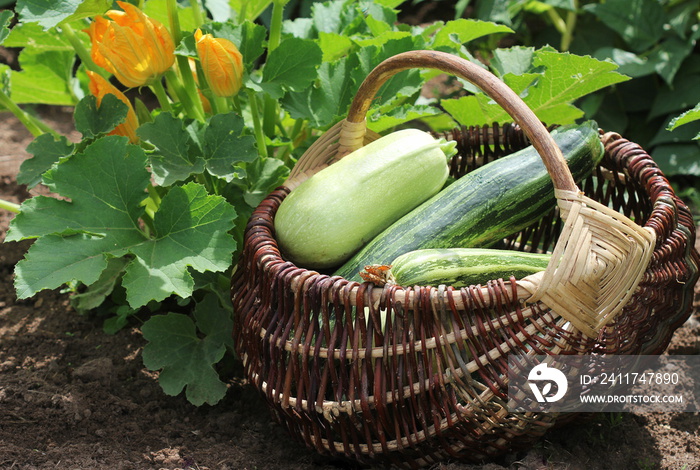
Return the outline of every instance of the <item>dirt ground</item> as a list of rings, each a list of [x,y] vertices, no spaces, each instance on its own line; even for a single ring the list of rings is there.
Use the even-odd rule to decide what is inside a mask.
[[[58,291],[42,292],[32,299],[17,301],[12,286],[13,265],[22,258],[28,243],[0,243],[0,469],[328,469],[362,469],[355,463],[320,456],[295,441],[273,420],[257,392],[234,372],[227,397],[215,406],[192,407],[184,397],[164,396],[154,374],[144,369],[140,354],[144,344],[136,324],[112,336],[103,334],[99,320],[73,312],[65,295]],[[498,461],[476,466],[446,462],[434,468],[447,470],[560,469],[700,469],[700,415],[696,413],[667,413],[629,414],[597,414],[547,434],[531,451],[508,454]],[[0,114],[0,197],[18,202],[32,195],[13,181],[20,163],[29,156],[24,150],[32,138],[12,116],[6,113]],[[696,295],[693,317],[677,331],[668,350],[669,354],[700,354],[700,295]],[[73,138],[69,109],[56,108],[43,112],[50,125]],[[12,215],[0,210],[0,241],[3,237]]]

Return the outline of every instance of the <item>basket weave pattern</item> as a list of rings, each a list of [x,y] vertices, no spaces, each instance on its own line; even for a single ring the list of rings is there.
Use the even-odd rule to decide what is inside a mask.
[[[694,248],[695,227],[690,213],[651,158],[639,146],[615,134],[604,135],[605,158],[592,177],[581,183],[581,189],[592,199],[634,220],[655,235],[654,250],[638,285],[620,313],[593,337],[583,334],[543,302],[525,303],[528,294],[519,279],[493,280],[486,284],[457,290],[448,286],[374,287],[298,267],[281,256],[275,239],[274,214],[290,190],[283,186],[267,197],[253,213],[246,231],[244,249],[232,285],[235,320],[234,340],[248,379],[266,398],[275,416],[295,436],[322,454],[342,455],[368,462],[390,463],[409,468],[425,466],[447,458],[477,462],[517,448],[529,446],[563,417],[550,414],[514,414],[507,411],[507,354],[657,354],[665,349],[675,329],[687,319],[700,259]],[[459,154],[451,163],[455,177],[528,144],[517,126],[484,126],[459,133]],[[506,241],[509,249],[553,250],[563,227],[558,208],[542,220]]]

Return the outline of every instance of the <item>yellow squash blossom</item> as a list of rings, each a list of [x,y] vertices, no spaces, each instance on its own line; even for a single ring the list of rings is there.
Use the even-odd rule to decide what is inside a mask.
[[[204,34],[198,29],[195,33],[194,37],[196,41],[197,52],[201,63],[202,70],[210,88],[215,95],[221,97],[231,97],[238,93],[242,84],[243,69],[242,56],[239,50],[231,41],[221,38],[215,38],[210,34]]]
[[[110,10],[105,14],[109,19],[102,17],[96,17],[87,30],[92,43],[91,56],[94,62],[114,75],[125,87],[138,87],[148,84],[172,66],[175,60],[173,39],[165,27],[159,22],[150,18],[135,6],[125,2],[116,2],[124,11]]]
[[[128,137],[131,143],[137,143],[139,139],[136,134],[136,130],[139,124],[136,114],[128,98],[118,89],[111,84],[108,80],[96,73],[87,70],[89,78],[89,90],[97,98],[97,105],[100,106],[104,96],[108,94],[114,94],[120,100],[126,104],[128,108],[126,119],[123,123],[117,125],[110,135],[119,135]]]

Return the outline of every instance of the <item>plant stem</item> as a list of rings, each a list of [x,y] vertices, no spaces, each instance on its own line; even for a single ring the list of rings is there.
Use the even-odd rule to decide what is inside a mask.
[[[282,24],[283,20],[284,8],[288,0],[274,0],[271,19],[268,46],[268,54],[278,47],[281,41]],[[278,118],[278,102],[268,95],[265,95],[263,101],[263,120],[262,124],[264,134],[273,139]]]
[[[305,120],[300,118],[295,120],[294,126],[289,134],[285,134],[283,129],[280,124],[280,132],[289,140],[289,144],[284,147],[282,152],[275,156],[288,165],[290,163],[293,150],[295,149],[298,143],[297,141],[303,131],[305,124]]]
[[[266,142],[259,114],[258,105],[258,100],[256,94],[252,90],[248,90],[249,103],[251,111],[251,115],[253,120],[254,131],[257,143],[258,151],[259,155],[265,158],[268,156]]]
[[[289,0],[274,0],[270,26],[270,33],[268,43],[268,53],[274,50],[279,44],[281,40],[281,36],[283,17],[284,7]]]
[[[230,106],[228,100],[224,98],[213,95],[213,100],[209,100],[215,107],[217,113],[228,113],[230,110]]]
[[[193,18],[195,23],[195,26],[198,27],[204,23],[200,5],[198,0],[190,0],[190,4],[192,11]]]
[[[0,209],[15,213],[16,214],[20,213],[20,205],[1,199],[0,200]]]
[[[26,112],[10,99],[8,95],[2,90],[0,90],[0,105],[12,113],[29,131],[35,138],[45,133],[49,133],[55,136],[59,136],[57,132],[38,119]]]
[[[278,119],[278,102],[266,94],[263,99],[263,131],[267,137],[273,138],[275,134],[275,130]]]
[[[235,95],[235,96],[228,98],[230,107],[238,114],[242,114],[242,107],[238,95]]]
[[[570,47],[577,19],[578,0],[574,0],[574,10],[567,12],[566,21],[561,17],[554,7],[548,8],[547,13],[556,29],[561,35],[560,52],[566,52]]]
[[[167,85],[175,92],[175,94],[182,104],[188,116],[201,122],[205,121],[204,113],[201,102],[197,94],[191,95],[184,87],[181,81],[177,75],[172,69],[165,74]],[[192,96],[196,96],[197,100],[193,100]]]
[[[173,38],[174,42],[176,46],[181,42],[182,36],[179,19],[177,11],[177,0],[167,0],[167,11],[170,29],[170,32]]]
[[[151,89],[155,94],[162,109],[167,112],[171,112],[172,108],[170,102],[170,100],[163,86],[161,79],[159,79],[154,81],[150,86]]]
[[[68,24],[62,24],[60,28],[63,34],[71,44],[81,61],[88,70],[97,73],[105,78],[109,76],[108,72],[95,64],[91,57],[90,51],[86,48],[84,44],[77,35],[74,29]]]
[[[569,48],[573,39],[573,34],[576,24],[577,20],[578,0],[573,0],[574,10],[568,12],[566,20],[566,30],[562,36],[561,43],[561,51],[563,52],[568,51]]]
[[[177,67],[184,89],[184,93],[179,93],[178,97],[185,107],[190,117],[204,122],[204,113],[201,102],[198,98],[197,89],[189,64],[188,58],[177,54],[176,59]],[[177,0],[167,0],[167,9],[171,34],[176,45],[180,43],[182,35],[177,9]]]
[[[559,14],[554,7],[550,7],[552,8],[547,9],[547,13],[558,32],[563,35],[566,31],[566,23]]]
[[[198,90],[189,63],[188,58],[183,56],[177,56],[178,69],[186,92],[187,98],[190,102],[192,107],[193,117],[201,121],[204,121],[204,113],[201,101],[198,96]]]

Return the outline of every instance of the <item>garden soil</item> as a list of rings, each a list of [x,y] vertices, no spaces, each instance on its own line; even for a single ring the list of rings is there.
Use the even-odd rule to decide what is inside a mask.
[[[57,291],[45,291],[28,300],[17,300],[12,283],[13,267],[24,255],[29,243],[0,243],[0,469],[259,469],[350,469],[363,468],[352,462],[319,456],[287,435],[285,430],[273,421],[268,409],[251,385],[245,383],[239,369],[231,372],[227,397],[215,406],[194,407],[183,396],[167,397],[158,386],[156,374],[145,369],[140,355],[145,343],[135,323],[112,336],[104,333],[99,319],[77,314],[71,307],[67,295]],[[492,470],[515,469],[700,469],[700,415],[696,413],[597,414],[575,421],[544,436],[534,448],[479,465],[448,462],[435,465],[434,469],[454,470],[469,469]],[[14,181],[21,161],[29,157],[25,150],[32,138],[11,114],[0,114],[0,197],[19,202],[32,195]],[[700,354],[700,302],[696,294],[693,316],[674,336],[667,352],[671,354]],[[73,139],[71,110],[53,107],[41,111],[47,123]],[[0,210],[0,241],[4,238],[12,214]]]

